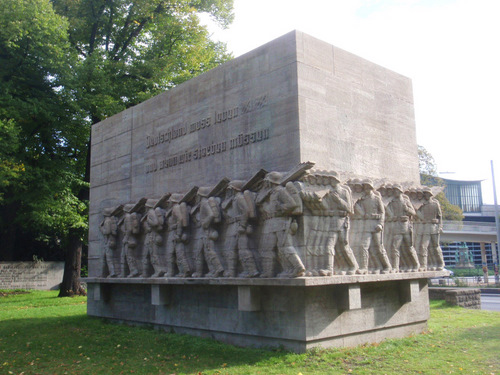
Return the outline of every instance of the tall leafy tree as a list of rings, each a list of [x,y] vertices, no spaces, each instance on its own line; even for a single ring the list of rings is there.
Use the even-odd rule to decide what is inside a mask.
[[[90,166],[90,127],[107,117],[136,104],[214,67],[230,58],[224,45],[212,41],[207,30],[200,22],[199,14],[207,13],[224,28],[232,21],[233,0],[134,0],[0,0],[0,145],[7,144],[0,152],[0,233],[3,247],[21,234],[23,228],[35,234],[36,239],[68,248],[65,273],[60,295],[83,293],[79,282],[81,254],[87,231],[85,218]]]
[[[78,165],[77,152],[84,146],[88,128],[78,128],[74,131],[78,114],[62,94],[61,84],[68,69],[67,51],[69,47],[67,39],[67,21],[55,13],[48,0],[0,0],[0,102],[0,225],[1,259],[12,260],[16,252],[22,251],[19,240],[28,237],[46,246],[58,244],[65,239],[71,226],[87,228],[82,216],[85,210],[85,204],[76,200],[73,193],[79,182],[77,175]]]
[[[200,22],[199,15],[205,11],[223,28],[232,21],[233,0],[140,0],[136,1],[116,0],[53,0],[54,7],[58,14],[63,15],[69,22],[69,41],[75,58],[72,66],[73,78],[66,83],[65,89],[74,95],[74,100],[85,114],[87,122],[92,125],[111,115],[136,104],[214,67],[230,58],[223,44],[211,41],[208,31]],[[78,228],[71,228],[69,235],[70,245],[66,260],[66,267],[60,295],[78,293],[81,289],[79,285],[79,272],[84,233]],[[83,180],[88,183],[90,174],[90,140],[89,136]],[[77,195],[80,201],[88,201],[88,186],[82,186]]]

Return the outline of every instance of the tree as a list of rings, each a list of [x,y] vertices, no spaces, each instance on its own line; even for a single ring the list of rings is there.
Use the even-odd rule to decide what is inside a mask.
[[[64,18],[56,14],[47,0],[0,0],[0,92],[0,202],[0,240],[2,244],[1,259],[12,260],[21,239],[28,237],[43,244],[50,239],[55,243],[63,241],[69,227],[76,226],[87,227],[82,215],[85,210],[84,204],[74,202],[73,190],[78,181],[74,176],[78,168],[78,162],[74,153],[85,144],[82,137],[88,133],[88,129],[73,130],[76,123],[77,112],[70,113],[72,109],[61,93],[60,86],[67,69],[66,51],[69,47],[66,31],[68,24]]]
[[[214,67],[230,58],[222,44],[211,42],[207,29],[200,24],[199,12],[208,12],[223,28],[232,21],[232,0],[149,0],[135,1],[113,0],[91,0],[76,2],[69,0],[54,0],[53,4],[58,13],[65,16],[69,22],[69,40],[75,56],[73,68],[74,78],[65,88],[70,91],[91,125],[109,116],[136,104]],[[69,234],[70,247],[67,253],[65,272],[60,295],[80,293],[79,279],[81,251],[86,233],[72,227]],[[87,144],[87,154],[83,179],[87,184],[90,179],[90,135]],[[82,186],[76,197],[81,201],[88,201],[89,191],[87,186]]]
[[[232,21],[233,0],[145,0],[135,1],[113,0],[0,0],[2,28],[0,32],[0,72],[2,77],[0,92],[0,134],[19,140],[18,147],[1,154],[0,173],[10,177],[0,188],[4,198],[0,205],[3,238],[8,238],[7,222],[19,232],[19,228],[31,228],[38,240],[58,238],[61,246],[67,246],[66,268],[60,295],[83,293],[79,280],[81,255],[87,232],[85,219],[90,171],[90,127],[103,119],[138,103],[210,69],[231,58],[223,44],[211,41],[207,29],[200,24],[199,13],[209,13],[223,28]]]
[[[445,186],[445,181],[438,176],[436,163],[433,157],[424,147],[419,145],[418,147],[419,165],[421,184],[425,186]],[[462,221],[464,217],[463,212],[460,207],[450,203],[443,192],[439,192],[435,197],[440,203],[444,221],[445,220]]]

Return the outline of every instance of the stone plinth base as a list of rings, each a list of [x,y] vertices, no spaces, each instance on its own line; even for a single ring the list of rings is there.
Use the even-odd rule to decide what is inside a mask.
[[[150,324],[174,332],[209,337],[235,345],[261,347],[282,347],[299,353],[314,347],[353,346],[419,333],[426,329],[429,316],[428,278],[444,276],[444,272],[423,272],[419,273],[286,279],[199,279],[164,278],[152,279],[114,279],[90,278],[86,280],[88,284],[88,315],[108,318],[134,324]]]

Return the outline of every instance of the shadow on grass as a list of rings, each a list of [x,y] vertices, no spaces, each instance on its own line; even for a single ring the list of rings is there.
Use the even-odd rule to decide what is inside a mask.
[[[16,362],[20,364],[27,361],[26,353],[28,349],[31,357],[38,358],[38,364],[44,363],[45,373],[50,373],[61,361],[66,364],[65,370],[81,373],[99,373],[127,371],[132,370],[136,373],[189,373],[226,371],[230,373],[230,368],[234,366],[243,367],[258,364],[273,364],[282,362],[282,358],[291,354],[282,350],[272,350],[241,348],[221,343],[214,340],[164,332],[152,328],[131,326],[88,316],[84,314],[76,314],[71,316],[19,319],[15,318],[0,322],[0,337],[7,338],[3,342],[4,349],[10,354],[6,361],[10,363]],[[18,371],[25,371],[23,367],[12,368]]]

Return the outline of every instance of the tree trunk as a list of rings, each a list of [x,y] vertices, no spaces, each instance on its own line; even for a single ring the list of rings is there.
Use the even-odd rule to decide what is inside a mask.
[[[63,297],[77,295],[87,295],[81,284],[80,278],[81,274],[81,260],[83,245],[82,234],[79,230],[70,229],[69,238],[69,245],[66,254],[63,280],[60,286],[60,290],[59,297]],[[90,182],[90,168],[91,146],[91,140],[90,137],[87,146],[87,153],[84,180],[86,182]],[[89,188],[83,186],[80,190],[77,196],[80,201],[89,200]]]
[[[69,247],[66,254],[64,273],[63,280],[60,286],[60,290],[59,297],[64,297],[78,295],[87,295],[84,289],[81,285],[80,277],[81,273],[81,259],[83,243],[77,231],[71,230],[69,243]]]

